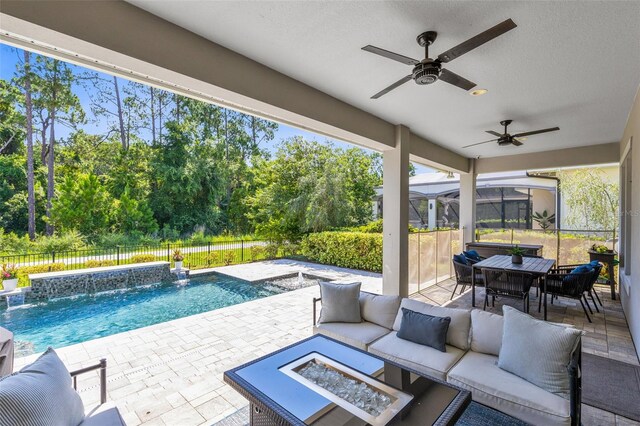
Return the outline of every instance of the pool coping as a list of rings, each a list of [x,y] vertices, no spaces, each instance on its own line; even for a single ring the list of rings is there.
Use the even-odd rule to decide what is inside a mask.
[[[145,268],[155,266],[170,265],[170,262],[164,261],[157,261],[153,262],[139,263],[132,264],[108,266],[92,268],[75,269],[62,271],[48,272],[43,273],[29,274],[29,279],[32,280],[34,279],[51,278],[92,273],[108,272],[121,270]]]

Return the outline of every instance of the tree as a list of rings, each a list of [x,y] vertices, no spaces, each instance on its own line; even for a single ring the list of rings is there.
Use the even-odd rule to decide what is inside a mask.
[[[120,199],[115,201],[114,208],[114,227],[116,231],[131,235],[136,233],[149,234],[156,232],[159,226],[153,216],[153,213],[145,200],[138,201],[132,197],[127,186]]]
[[[615,182],[610,182],[602,170],[597,168],[585,168],[557,172],[560,179],[560,189],[564,199],[571,212],[566,218],[567,225],[576,229],[587,229],[608,230],[617,229],[619,224],[619,206],[618,202],[619,192],[619,184]]]
[[[24,82],[25,100],[26,122],[27,167],[28,211],[28,234],[31,241],[35,240],[36,233],[35,204],[35,188],[34,165],[33,136],[33,108],[31,82],[31,70],[30,53],[24,50]]]
[[[97,176],[93,174],[80,173],[67,175],[60,186],[58,196],[53,202],[52,211],[52,222],[61,232],[76,231],[90,238],[94,237],[108,229],[114,204],[114,200],[99,180]]]

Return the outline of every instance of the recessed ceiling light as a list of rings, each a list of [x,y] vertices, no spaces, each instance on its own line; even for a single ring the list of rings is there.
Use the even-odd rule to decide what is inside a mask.
[[[489,91],[486,89],[477,89],[470,92],[470,95],[475,96],[480,96],[485,94]]]

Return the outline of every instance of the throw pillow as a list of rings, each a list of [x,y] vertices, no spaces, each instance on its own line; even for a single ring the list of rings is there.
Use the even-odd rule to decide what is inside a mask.
[[[417,312],[434,316],[443,317],[450,317],[451,321],[447,336],[446,343],[463,350],[469,349],[469,338],[471,321],[470,310],[464,309],[443,307],[428,304],[420,301],[407,298],[403,298],[400,307],[408,309]],[[402,318],[402,312],[400,309],[394,323],[393,330],[397,331],[400,329]]]
[[[504,321],[502,343],[497,366],[522,378],[549,392],[565,396],[569,393],[569,379],[567,367],[583,333],[579,330],[550,323],[536,319],[509,306],[503,306]]]
[[[471,250],[467,251],[463,251],[463,255],[467,258],[477,262],[482,260],[479,254],[476,250]]]
[[[464,265],[467,265],[468,263],[467,258],[462,254],[458,254],[460,255],[455,255],[453,256],[453,260],[458,263],[460,263]]]
[[[573,269],[570,273],[571,274],[581,274],[583,273],[590,272],[593,270],[593,266],[592,266],[589,264],[583,264],[585,265],[581,265]]]
[[[320,282],[321,308],[319,323],[340,322],[357,323],[361,322],[360,304],[359,298],[361,283],[357,283],[343,284],[327,282]]]
[[[473,308],[471,312],[471,351],[498,356],[500,352],[502,341],[503,328],[504,318],[500,315]]]
[[[0,426],[16,425],[63,425],[76,426],[84,420],[84,406],[79,396],[72,386],[72,380],[68,371],[53,349],[49,349],[31,364],[11,375],[0,378]]]
[[[412,311],[402,307],[402,320],[400,328],[396,337],[423,345],[429,346],[442,352],[446,352],[446,337],[451,319],[450,317],[437,317]]]
[[[363,320],[379,325],[388,329],[392,329],[399,307],[401,299],[399,296],[381,295],[361,291],[359,295],[361,316]]]

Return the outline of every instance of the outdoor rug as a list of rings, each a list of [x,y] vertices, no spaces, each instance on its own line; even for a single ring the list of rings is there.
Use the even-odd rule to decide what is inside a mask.
[[[455,426],[525,426],[528,424],[476,402],[472,402],[457,422]],[[212,426],[249,426],[249,408],[248,406],[240,409]]]
[[[582,358],[582,403],[605,410],[636,421],[640,421],[640,374],[640,367],[630,364],[590,354],[583,353]]]

